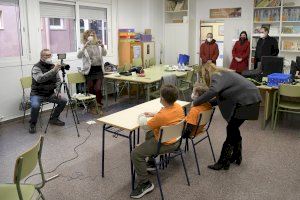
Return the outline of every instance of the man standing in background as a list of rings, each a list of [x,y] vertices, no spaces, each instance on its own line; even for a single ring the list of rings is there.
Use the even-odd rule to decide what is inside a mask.
[[[219,51],[218,46],[216,43],[216,40],[213,39],[213,35],[212,33],[208,33],[207,36],[207,38],[203,44],[201,44],[200,51],[200,57],[202,61],[202,65],[206,63],[212,63],[216,64],[216,61],[219,55]]]

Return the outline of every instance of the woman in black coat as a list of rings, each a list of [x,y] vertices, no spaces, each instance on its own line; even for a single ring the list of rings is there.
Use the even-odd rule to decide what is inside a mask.
[[[240,75],[229,70],[217,68],[213,63],[209,63],[202,66],[202,75],[209,90],[193,101],[193,105],[196,106],[206,102],[210,102],[213,104],[218,105],[224,119],[228,122],[227,129],[227,136],[222,149],[220,157],[217,163],[207,166],[211,169],[218,170],[223,169],[228,170],[231,162],[235,162],[239,165],[242,160],[242,139],[239,128],[243,124],[245,120],[255,120],[258,118],[259,110],[259,104],[261,101],[261,96],[259,91],[255,85]]]

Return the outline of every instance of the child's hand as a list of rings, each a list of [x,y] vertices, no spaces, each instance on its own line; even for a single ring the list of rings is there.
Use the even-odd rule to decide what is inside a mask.
[[[146,112],[143,114],[147,117],[154,117],[155,114],[150,112]]]

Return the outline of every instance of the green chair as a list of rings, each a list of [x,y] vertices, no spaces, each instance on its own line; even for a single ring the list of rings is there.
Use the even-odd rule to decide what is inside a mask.
[[[177,84],[177,78],[175,74],[172,74],[163,76],[162,77],[157,88],[156,85],[153,85],[152,88],[154,87],[157,89],[155,90],[151,92],[150,91],[149,97],[150,95],[150,99],[155,99],[160,97],[160,89],[162,85],[166,84],[170,84],[176,86]]]
[[[14,176],[13,181],[14,179],[14,184],[0,184],[0,200],[16,200],[20,199],[21,200],[38,199],[40,198],[45,199],[41,191],[45,184],[49,180],[45,180],[41,159],[42,149],[44,137],[42,135],[38,142],[34,146],[24,153],[19,156],[16,161],[15,165]],[[36,167],[37,163],[38,163],[40,171],[42,182],[38,184],[21,184],[20,182],[26,177],[31,174]],[[56,178],[56,176],[52,178]]]
[[[76,110],[78,106],[81,102],[84,106],[86,110],[87,108],[87,107],[86,103],[90,103],[90,102],[94,103],[96,108],[97,114],[99,114],[99,110],[96,99],[96,95],[90,94],[83,94],[79,96],[72,97],[74,101]],[[76,73],[71,73],[67,74],[68,84],[73,85],[71,84],[84,83],[85,86],[86,85],[86,81],[85,76],[78,72]],[[86,86],[85,87],[86,89]]]
[[[138,58],[133,58],[132,62],[132,66],[138,67],[136,66],[142,66],[143,65],[142,58],[140,57]]]
[[[155,58],[151,58],[149,61],[149,67],[155,66],[156,64],[156,59]]]
[[[273,130],[275,130],[277,122],[278,114],[280,112],[285,112],[289,113],[300,114],[300,102],[292,101],[290,98],[299,98],[300,100],[300,87],[299,85],[295,85],[283,84],[279,86],[279,90],[277,91],[276,91],[274,100],[273,104],[275,107],[276,99],[277,97],[277,103],[276,110],[273,106],[273,111],[275,110],[275,115],[273,125]],[[286,100],[286,98],[288,98],[290,99]]]
[[[21,110],[23,111],[23,123],[25,122],[25,118],[26,112],[29,108],[30,109],[31,104],[29,95],[26,94],[26,90],[29,89],[31,89],[32,81],[32,77],[30,76],[26,77],[24,77],[20,78],[20,80],[22,88],[22,99],[20,109]],[[50,103],[46,102],[42,102],[40,110],[39,121],[40,121],[40,125],[42,128],[42,121],[41,116],[44,104],[45,105]]]
[[[182,79],[179,81],[178,88],[179,92],[183,95],[184,100],[186,100],[185,93],[186,91],[190,90],[193,86],[193,80],[194,70],[190,71],[188,71],[184,79]]]

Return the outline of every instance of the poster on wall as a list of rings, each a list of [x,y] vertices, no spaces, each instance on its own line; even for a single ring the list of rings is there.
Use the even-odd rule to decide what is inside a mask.
[[[240,18],[241,16],[241,12],[242,8],[240,7],[238,8],[224,8],[214,9],[210,9],[210,18]]]

